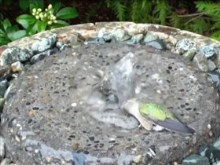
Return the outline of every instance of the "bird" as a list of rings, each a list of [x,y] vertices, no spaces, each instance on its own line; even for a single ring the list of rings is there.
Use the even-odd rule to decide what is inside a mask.
[[[138,120],[142,127],[149,131],[152,130],[155,125],[167,130],[170,131],[182,133],[191,134],[195,133],[195,130],[184,123],[179,119],[172,113],[169,110],[162,106],[158,104],[150,102],[148,103],[141,102],[136,99],[135,97],[124,102],[121,107],[123,109]]]

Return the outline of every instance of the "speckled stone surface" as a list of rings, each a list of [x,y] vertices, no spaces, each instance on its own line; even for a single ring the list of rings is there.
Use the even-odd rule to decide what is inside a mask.
[[[197,146],[207,143],[211,143],[219,134],[220,127],[219,114],[219,97],[211,82],[207,81],[208,73],[201,68],[207,67],[206,60],[212,60],[216,68],[219,68],[219,42],[210,39],[196,34],[169,27],[147,24],[138,24],[127,22],[116,23],[118,22],[104,23],[75,25],[45,32],[13,42],[1,48],[3,50],[7,48],[14,47],[31,51],[32,44],[56,32],[58,41],[70,46],[64,51],[45,58],[29,67],[25,66],[19,76],[10,83],[2,116],[2,133],[6,140],[7,152],[8,157],[19,164],[68,164],[84,162],[88,164],[128,164],[132,162],[139,164],[171,164],[175,161],[181,162],[183,158],[196,150]],[[104,71],[113,63],[128,52],[133,52],[138,58],[138,64],[136,65],[137,83],[141,92],[137,97],[141,100],[148,100],[157,102],[166,106],[180,118],[196,130],[196,134],[191,136],[167,132],[148,132],[141,128],[129,130],[97,121],[91,116],[88,108],[85,103],[92,90],[93,85],[100,81],[100,77],[96,75],[99,70]],[[143,39],[153,35],[164,43],[165,49],[161,51],[144,45]],[[183,60],[181,56],[193,50],[196,56],[204,55],[203,63],[189,62],[193,57]],[[211,56],[209,51],[200,51],[207,45],[212,47],[216,56]],[[119,120],[128,115],[119,109],[118,114]],[[96,37],[100,38],[93,42]],[[109,41],[113,42],[107,45]]]
[[[191,63],[187,63],[180,59],[180,57],[169,52],[159,52],[155,49],[144,46],[127,46],[123,44],[113,44],[97,45],[85,45],[77,49],[66,50],[66,52],[51,56],[33,65],[22,73],[16,81],[12,81],[12,87],[7,98],[2,118],[3,120],[3,133],[8,144],[8,149],[12,157],[22,164],[26,163],[34,165],[34,161],[47,163],[46,157],[51,157],[50,162],[63,161],[70,164],[73,160],[72,153],[79,152],[85,152],[86,162],[103,163],[101,158],[108,158],[112,164],[119,162],[118,156],[127,164],[128,157],[132,161],[137,156],[141,156],[141,163],[160,164],[162,159],[165,164],[181,158],[185,156],[198,145],[198,142],[205,142],[209,141],[206,130],[209,123],[214,122],[213,128],[219,127],[216,98],[217,95],[210,84],[206,79],[206,74],[199,72]],[[137,128],[129,130],[103,123],[93,119],[90,114],[96,110],[86,106],[86,101],[92,92],[94,85],[98,83],[101,79],[95,75],[100,70],[105,71],[107,67],[122,57],[129,52],[133,52],[138,60],[136,67],[137,85],[142,91],[135,97],[141,100],[153,101],[164,105],[172,111],[180,118],[195,129],[197,134],[192,136],[178,134],[167,132],[154,132],[148,133],[146,130]],[[156,155],[152,160],[148,160],[148,149],[154,145]],[[118,113],[118,118],[128,115],[120,109],[114,113]],[[46,152],[46,147],[52,148],[53,154]],[[15,153],[18,148],[23,148],[23,152]],[[94,157],[98,160],[89,160],[90,156]],[[34,150],[38,150],[37,155]]]

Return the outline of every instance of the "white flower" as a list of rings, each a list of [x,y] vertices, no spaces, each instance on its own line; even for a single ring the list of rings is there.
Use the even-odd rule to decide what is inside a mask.
[[[39,16],[41,19],[44,17],[43,13],[40,13]]]
[[[52,7],[52,5],[50,3],[48,6],[48,9],[51,9]]]
[[[36,9],[34,7],[32,10],[32,15],[35,15],[36,13]]]
[[[37,11],[40,12],[43,10],[40,8],[38,8]]]
[[[48,21],[48,25],[51,25],[52,23],[52,21]]]
[[[51,15],[50,19],[53,20],[55,20],[57,18],[53,15]]]

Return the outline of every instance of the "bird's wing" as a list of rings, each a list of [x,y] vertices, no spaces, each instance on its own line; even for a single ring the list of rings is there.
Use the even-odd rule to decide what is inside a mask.
[[[146,130],[150,131],[152,129],[153,125],[153,121],[149,120],[146,120],[139,112],[138,110],[137,113],[131,113],[131,115],[132,115],[140,122],[141,126],[145,128]]]
[[[157,104],[153,103],[140,103],[139,110],[142,115],[145,116],[149,117],[150,119],[155,121],[160,120],[158,121],[163,121],[168,118],[174,120],[175,118],[175,116],[165,108]]]
[[[154,123],[159,125],[165,128],[166,129],[177,132],[186,133],[190,133],[190,134],[195,132],[195,130],[191,128],[184,123],[179,120],[169,111],[165,108],[157,104],[153,103],[147,103],[145,104],[141,103],[140,106],[139,110],[141,115],[146,119],[148,120],[152,120]]]
[[[122,104],[121,108],[125,110],[128,113],[136,118],[145,129],[149,131],[150,130],[151,130],[153,126],[153,122],[151,120],[147,120],[140,114],[139,107],[139,102],[135,99],[131,99],[129,100],[128,100]]]

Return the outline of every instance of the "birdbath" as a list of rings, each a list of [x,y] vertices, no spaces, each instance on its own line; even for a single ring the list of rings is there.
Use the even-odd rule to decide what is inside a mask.
[[[219,43],[203,36],[169,27],[149,24],[137,24],[130,22],[116,22],[104,23],[82,24],[52,30],[13,42],[1,48],[1,84],[6,84],[1,97],[5,103],[2,109],[1,122],[2,129],[1,133],[4,138],[6,149],[6,156],[18,164],[124,164],[171,164],[175,162],[181,162],[183,158],[197,151],[199,146],[212,143],[220,134],[220,120],[219,97],[220,87],[218,79],[220,66]],[[122,108],[123,102],[133,97],[142,102],[152,102],[162,106],[172,113],[184,124],[193,129],[193,133],[183,133],[170,130],[144,129],[136,118]],[[130,73],[130,69],[120,70],[126,64],[122,60],[126,55],[135,57],[135,62],[131,64],[133,77],[131,81],[124,81],[123,77]]]

